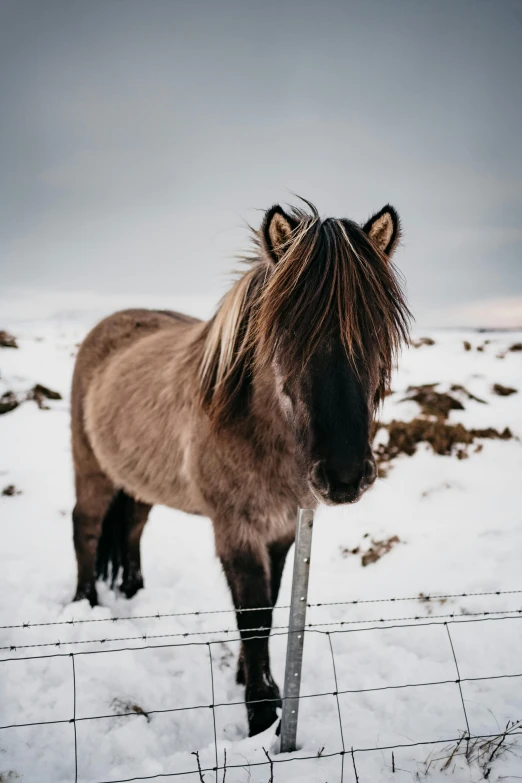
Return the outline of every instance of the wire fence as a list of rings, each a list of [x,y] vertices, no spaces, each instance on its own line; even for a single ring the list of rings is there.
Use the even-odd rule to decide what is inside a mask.
[[[435,615],[407,614],[403,616],[334,620],[306,624],[305,636],[320,635],[326,639],[331,658],[332,672],[335,689],[299,695],[300,701],[334,696],[339,727],[340,746],[336,750],[311,754],[303,751],[292,754],[277,754],[263,748],[265,760],[248,762],[248,768],[266,768],[267,783],[277,783],[277,771],[280,765],[339,757],[340,763],[339,782],[371,783],[362,778],[357,765],[363,754],[390,751],[395,772],[394,752],[404,749],[426,746],[453,746],[447,758],[456,759],[460,754],[470,758],[470,748],[487,747],[491,763],[507,739],[515,738],[522,733],[522,721],[513,719],[502,733],[475,734],[471,731],[462,684],[504,680],[518,682],[522,672],[462,678],[451,630],[457,625],[498,622],[522,619],[522,608],[461,613],[453,612]],[[216,709],[272,701],[276,699],[260,699],[248,701],[218,701],[215,694],[215,662],[212,649],[222,643],[241,640],[236,628],[218,629],[84,639],[63,641],[59,639],[34,643],[12,642],[0,647],[5,654],[0,659],[1,664],[69,657],[71,662],[72,714],[64,719],[17,722],[0,725],[0,732],[38,726],[72,725],[71,743],[74,749],[74,770],[70,782],[78,783],[80,751],[76,726],[96,721],[204,710],[211,710],[212,720],[214,763],[210,766],[201,766],[199,751],[193,749],[193,766],[184,770],[122,778],[94,779],[91,783],[122,783],[169,778],[205,781],[209,774],[216,783],[226,783],[227,772],[245,767],[245,763],[228,763],[226,750],[218,748]],[[210,700],[206,703],[181,705],[139,712],[132,710],[85,716],[77,716],[77,683],[76,659],[85,656],[108,655],[154,649],[174,649],[187,647],[207,648],[210,679]],[[339,688],[338,669],[333,638],[341,636],[400,628],[410,629],[438,625],[444,627],[456,675],[450,678],[345,689]],[[462,710],[463,727],[457,736],[383,745],[353,747],[349,741],[343,723],[339,696],[351,694],[363,694],[440,686],[456,685]],[[28,622],[0,626],[0,631],[24,631],[28,629],[68,627],[87,624],[115,624],[125,621],[148,620],[160,621],[170,618],[233,614],[231,608],[199,611],[42,622]],[[307,604],[316,609],[362,605],[421,601],[424,605],[451,599],[493,597],[522,595],[522,590],[454,593],[316,603]],[[289,637],[288,625],[274,625],[271,636]],[[50,647],[56,650],[32,654],[27,651]],[[270,629],[257,627],[251,631],[263,632]],[[180,637],[178,641],[155,641]],[[91,645],[93,649],[83,649],[83,645]],[[216,638],[201,639],[205,634]],[[134,642],[123,647],[122,642]]]

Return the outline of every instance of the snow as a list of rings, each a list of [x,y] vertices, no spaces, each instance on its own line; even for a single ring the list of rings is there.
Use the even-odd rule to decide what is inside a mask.
[[[309,602],[362,601],[358,604],[309,608],[308,622],[327,624],[307,633],[299,721],[299,751],[291,757],[277,754],[274,728],[248,739],[243,689],[235,684],[236,634],[230,598],[214,550],[210,520],[155,507],[143,537],[143,564],[146,587],[129,602],[100,584],[100,607],[70,603],[74,590],[75,565],[70,514],[74,503],[69,438],[68,397],[75,347],[90,326],[112,303],[72,297],[66,306],[56,315],[56,299],[37,303],[3,302],[1,326],[17,335],[19,350],[0,348],[0,394],[9,389],[22,394],[38,382],[62,393],[64,399],[41,411],[31,400],[0,418],[0,489],[13,483],[21,494],[0,497],[2,567],[0,571],[0,622],[1,626],[81,620],[104,621],[0,630],[0,659],[0,684],[0,725],[67,721],[0,730],[0,781],[74,782],[73,661],[75,670],[79,782],[88,783],[178,773],[174,780],[198,781],[195,750],[204,769],[215,766],[214,713],[220,767],[227,753],[227,783],[269,781],[270,769],[263,747],[274,760],[274,783],[340,781],[355,780],[351,755],[337,755],[353,747],[360,783],[421,780],[461,783],[485,779],[478,766],[456,755],[447,770],[433,760],[450,752],[428,742],[455,738],[467,729],[448,629],[463,679],[520,674],[522,593],[462,598],[363,603],[389,597],[519,590],[522,543],[521,477],[522,449],[520,441],[483,441],[483,450],[464,459],[436,455],[422,445],[413,457],[398,457],[388,475],[356,507],[320,509],[315,518]],[[441,392],[458,383],[488,404],[465,399],[463,411],[451,411],[450,422],[460,421],[467,427],[510,427],[515,436],[522,437],[522,354],[506,350],[522,338],[522,332],[432,331],[435,345],[405,350],[381,418],[407,420],[419,414],[416,402],[401,402],[408,385],[439,383]],[[471,733],[479,735],[500,734],[508,721],[522,717],[522,680],[515,677],[461,683]],[[488,781],[513,780],[522,774],[520,745],[494,759]],[[377,562],[362,568],[360,554],[344,553],[393,536],[401,540]],[[271,643],[273,674],[283,684],[286,636],[275,631]],[[139,620],[135,616],[222,609],[226,613]],[[172,306],[205,315],[208,303],[178,300]],[[504,612],[515,617],[474,622],[473,612]],[[292,557],[285,570],[280,605],[288,604]],[[504,398],[492,394],[493,382],[521,390]],[[274,624],[285,628],[287,609],[277,609]],[[394,773],[391,750],[363,750],[426,742],[419,746],[394,749]],[[448,613],[465,622],[443,624]],[[433,682],[444,684],[398,688],[389,687]],[[203,772],[206,783],[216,780],[215,772]],[[209,649],[213,657],[214,697],[212,687]],[[335,657],[337,685],[334,676],[330,639]],[[130,637],[131,641],[89,641]]]

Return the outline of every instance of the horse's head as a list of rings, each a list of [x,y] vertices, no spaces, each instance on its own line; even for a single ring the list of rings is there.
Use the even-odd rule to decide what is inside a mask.
[[[280,407],[294,429],[300,461],[305,467],[310,488],[317,499],[328,504],[354,503],[375,481],[376,467],[371,445],[372,425],[375,413],[386,391],[395,354],[407,335],[409,314],[390,259],[400,237],[399,219],[394,209],[387,205],[362,227],[348,220],[328,219],[322,222],[314,208],[310,214],[295,210],[288,214],[277,205],[267,212],[259,236],[261,247],[271,272],[260,292],[256,321],[258,355],[270,361],[276,380],[276,393]]]

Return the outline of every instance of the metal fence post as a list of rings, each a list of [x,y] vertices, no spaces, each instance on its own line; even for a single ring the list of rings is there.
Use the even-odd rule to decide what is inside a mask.
[[[291,752],[296,750],[296,743],[304,638],[311,553],[311,547],[314,516],[314,510],[299,508],[298,513],[291,600],[284,686],[284,695],[282,711],[280,752]]]

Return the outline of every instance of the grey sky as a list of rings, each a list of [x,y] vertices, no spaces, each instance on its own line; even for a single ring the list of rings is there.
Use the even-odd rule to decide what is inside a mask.
[[[234,255],[246,245],[243,220],[258,223],[262,209],[277,201],[292,201],[292,190],[314,201],[322,214],[363,220],[389,200],[402,215],[405,237],[396,261],[406,276],[411,305],[420,322],[453,323],[491,306],[512,308],[514,319],[522,322],[522,8],[521,0],[215,0],[35,0],[0,0],[0,257],[2,285],[54,290],[96,290],[130,294],[149,293],[171,294],[220,294],[226,286]]]

